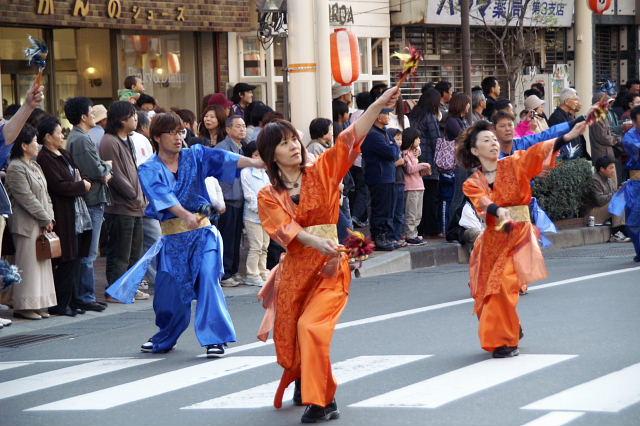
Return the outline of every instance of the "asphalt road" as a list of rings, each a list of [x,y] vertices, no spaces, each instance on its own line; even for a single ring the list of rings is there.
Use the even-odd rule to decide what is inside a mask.
[[[354,280],[351,299],[335,335],[332,354],[336,376],[342,383],[336,396],[342,415],[333,425],[545,425],[640,425],[640,265],[632,262],[631,244],[611,244],[547,252],[550,279],[532,287],[519,305],[525,335],[519,358],[494,360],[479,348],[476,323],[468,293],[466,265],[454,265]],[[107,316],[87,314],[86,319],[48,328],[40,333],[69,335],[62,338],[16,348],[0,347],[0,426],[75,425],[292,425],[298,424],[303,409],[287,403],[279,412],[270,406],[274,384],[282,371],[274,362],[274,346],[256,342],[254,335],[263,313],[253,295],[230,297],[229,304],[239,339],[223,360],[205,360],[191,328],[185,333],[172,353],[159,355],[139,353],[139,346],[154,333],[153,312],[150,308]]]

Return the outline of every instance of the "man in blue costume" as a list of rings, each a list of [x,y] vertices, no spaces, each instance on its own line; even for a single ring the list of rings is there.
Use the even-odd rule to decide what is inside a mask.
[[[628,157],[626,167],[629,172],[629,180],[625,182],[621,189],[614,196],[609,206],[610,213],[620,216],[624,210],[626,217],[626,225],[635,249],[635,253],[634,262],[640,262],[640,106],[632,109],[630,113],[630,117],[633,123],[634,127],[627,131],[623,139],[623,145]]]
[[[224,345],[237,339],[219,281],[223,273],[222,258],[223,245],[218,230],[210,224],[208,217],[210,202],[204,183],[206,177],[212,176],[222,181],[231,182],[238,174],[238,169],[245,167],[265,167],[263,162],[221,150],[216,150],[199,145],[183,150],[180,132],[181,120],[174,112],[157,114],[151,122],[150,134],[157,153],[139,168],[140,181],[149,202],[145,215],[160,220],[163,236],[136,264],[113,284],[106,292],[114,298],[126,303],[132,303],[138,283],[144,276],[151,260],[157,257],[158,261],[154,301],[154,310],[159,331],[140,348],[144,352],[165,352],[170,351],[189,324],[191,313],[191,301],[198,299],[195,320],[195,331],[200,344],[205,347],[207,357],[218,357],[224,354]]]

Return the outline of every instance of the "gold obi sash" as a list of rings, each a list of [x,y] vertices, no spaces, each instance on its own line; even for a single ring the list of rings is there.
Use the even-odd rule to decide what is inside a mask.
[[[640,180],[640,170],[629,170],[630,180]]]
[[[307,232],[315,236],[319,237],[333,240],[337,244],[339,243],[337,231],[337,226],[334,224],[324,224],[320,225],[315,225],[303,228]]]
[[[160,222],[161,229],[163,235],[172,235],[192,231],[196,229],[212,226],[211,225],[209,218],[202,214],[198,213],[195,214],[198,219],[198,228],[190,229],[182,218],[174,218],[170,219]]]
[[[528,205],[520,205],[516,206],[504,207],[509,210],[510,215],[513,221],[518,222],[531,222],[529,207]]]

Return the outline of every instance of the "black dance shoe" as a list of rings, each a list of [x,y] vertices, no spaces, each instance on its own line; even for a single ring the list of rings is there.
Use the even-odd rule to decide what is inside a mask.
[[[492,356],[494,358],[507,358],[514,357],[519,355],[519,351],[517,347],[505,346],[503,346],[498,348],[493,351]]]
[[[295,381],[295,385],[293,397],[293,404],[296,406],[301,406],[303,405],[302,401],[301,390],[301,380],[299,379]]]
[[[209,358],[219,358],[223,356],[225,352],[224,345],[222,344],[211,344],[213,345],[208,345],[206,349],[206,357]]]
[[[301,423],[316,423],[328,421],[338,419],[341,413],[338,410],[337,405],[334,399],[328,406],[323,407],[316,405],[308,405],[301,419]]]

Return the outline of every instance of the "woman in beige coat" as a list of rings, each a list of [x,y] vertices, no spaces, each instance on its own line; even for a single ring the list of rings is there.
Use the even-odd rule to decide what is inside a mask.
[[[41,168],[35,160],[38,153],[36,131],[31,125],[25,125],[15,142],[10,155],[11,160],[6,173],[6,187],[12,203],[13,214],[9,219],[9,230],[12,234],[16,250],[15,263],[21,271],[23,280],[22,284],[13,286],[12,301],[14,316],[34,320],[48,317],[47,308],[57,304],[51,264],[51,260],[38,261],[36,257],[36,240],[43,230],[52,230],[54,213],[47,189],[47,184]]]

